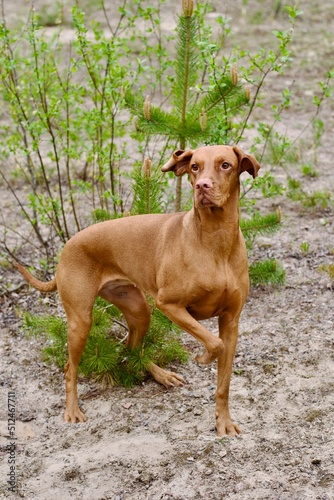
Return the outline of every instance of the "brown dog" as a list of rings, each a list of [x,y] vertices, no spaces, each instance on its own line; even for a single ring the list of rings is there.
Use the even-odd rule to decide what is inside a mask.
[[[82,230],[65,244],[54,279],[46,284],[38,280],[19,264],[20,271],[30,284],[42,292],[50,292],[58,289],[67,317],[69,358],[65,368],[66,388],[65,422],[84,422],[87,417],[79,410],[77,391],[77,369],[91,327],[93,303],[98,295],[111,302],[121,310],[129,327],[128,346],[133,347],[140,344],[149,327],[150,313],[145,294],[153,297],[158,308],[174,322],[201,342],[205,348],[204,354],[197,357],[197,362],[207,364],[218,358],[218,379],[216,395],[216,427],[219,436],[239,434],[240,429],[231,419],[228,405],[229,389],[233,360],[237,343],[239,318],[249,290],[248,266],[245,245],[239,226],[239,175],[246,170],[255,178],[260,167],[255,158],[242,152],[238,147],[220,146],[207,146],[192,150],[175,152],[161,171],[174,171],[175,175],[189,174],[194,191],[194,206],[189,212],[163,215],[141,215],[99,223]],[[179,386],[184,382],[182,377],[150,363],[149,370],[154,379],[166,387]],[[215,317],[219,318],[219,339],[197,321]]]

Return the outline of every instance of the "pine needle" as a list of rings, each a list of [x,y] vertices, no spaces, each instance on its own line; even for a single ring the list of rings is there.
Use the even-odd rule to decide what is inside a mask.
[[[249,271],[250,278],[252,285],[264,285],[268,284],[275,285],[283,285],[285,278],[285,271],[280,263],[275,259],[271,259],[259,262],[251,264]]]
[[[240,226],[245,238],[253,238],[257,236],[273,235],[279,228],[281,223],[281,216],[279,212],[268,214],[262,217],[257,211],[251,219],[241,219]]]

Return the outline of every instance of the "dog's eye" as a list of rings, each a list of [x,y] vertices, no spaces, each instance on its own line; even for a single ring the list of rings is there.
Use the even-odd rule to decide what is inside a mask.
[[[199,169],[198,165],[197,164],[193,164],[191,165],[191,169],[193,172],[197,172]]]
[[[228,162],[224,162],[221,164],[221,168],[224,170],[228,170],[231,166]]]

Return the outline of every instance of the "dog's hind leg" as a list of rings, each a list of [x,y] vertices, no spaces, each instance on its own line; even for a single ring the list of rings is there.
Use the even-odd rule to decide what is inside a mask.
[[[68,331],[68,346],[69,358],[64,370],[65,374],[66,388],[66,407],[64,419],[67,422],[73,423],[86,421],[86,417],[81,411],[78,404],[77,383],[77,376],[78,366],[85,346],[92,322],[92,318],[91,309],[85,313],[83,311],[78,314],[72,312],[69,315],[67,311]]]
[[[129,330],[127,344],[131,349],[141,344],[144,337],[148,330],[150,322],[150,308],[148,304],[144,293],[139,288],[132,285],[124,285],[113,289],[107,288],[99,292],[100,296],[112,303],[122,312],[127,323]],[[167,371],[159,367],[151,361],[147,368],[149,372],[157,382],[163,385],[167,388],[183,385],[184,379],[179,375],[173,372]]]
[[[138,288],[131,284],[127,285],[121,285],[117,287],[104,287],[98,294],[104,299],[115,305],[123,314],[127,324],[129,332],[126,344],[131,348],[133,348],[140,345],[144,336],[148,330],[150,322],[150,308],[148,304],[144,293]]]

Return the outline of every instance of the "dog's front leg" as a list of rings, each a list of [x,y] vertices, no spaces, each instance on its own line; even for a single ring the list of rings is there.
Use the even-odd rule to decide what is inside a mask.
[[[216,427],[218,436],[234,436],[240,433],[241,430],[237,424],[232,421],[229,409],[229,392],[232,368],[237,342],[238,336],[238,327],[239,315],[235,317],[227,313],[223,316],[219,317],[219,331],[220,337],[223,341],[225,346],[225,350],[218,358],[218,376],[216,396]]]
[[[206,350],[202,355],[197,357],[196,360],[200,363],[207,364],[212,362],[224,351],[224,344],[222,340],[214,335],[197,321],[197,320],[192,317],[185,307],[181,307],[178,305],[165,302],[158,298],[155,303],[159,309],[172,321],[181,328],[189,333],[204,345]]]

